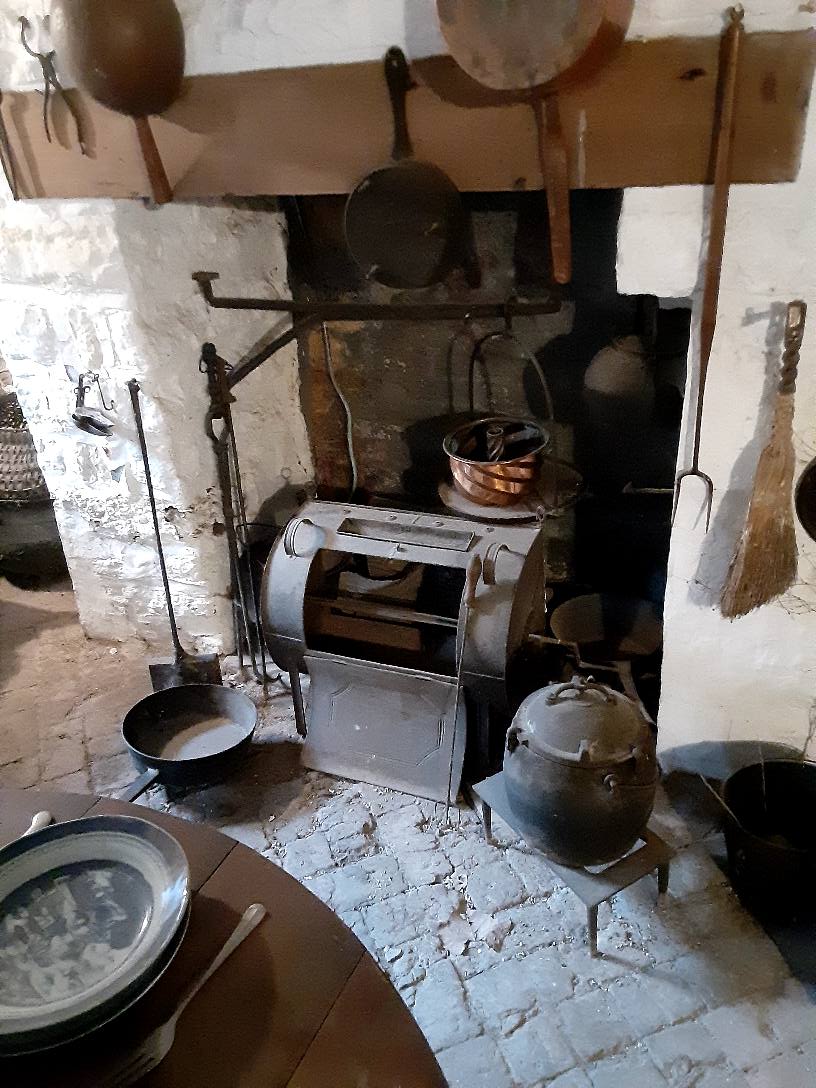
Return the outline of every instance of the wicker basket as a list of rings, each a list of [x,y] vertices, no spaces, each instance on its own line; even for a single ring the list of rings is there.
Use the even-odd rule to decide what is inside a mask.
[[[49,493],[38,463],[34,444],[15,393],[0,395],[0,500],[37,501],[49,498]]]

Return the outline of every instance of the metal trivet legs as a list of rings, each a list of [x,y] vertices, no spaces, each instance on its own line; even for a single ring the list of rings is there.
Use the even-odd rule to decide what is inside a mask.
[[[582,901],[587,909],[587,924],[591,956],[597,956],[598,907],[602,903],[610,900],[619,892],[656,870],[659,896],[665,894],[668,889],[670,862],[676,852],[653,831],[647,828],[641,839],[641,844],[621,859],[598,871],[584,868],[573,868],[561,865],[544,856],[549,867]],[[507,797],[503,771],[472,786],[472,792],[479,798],[486,841],[492,842],[492,814],[495,810],[512,829],[516,830],[513,814]]]

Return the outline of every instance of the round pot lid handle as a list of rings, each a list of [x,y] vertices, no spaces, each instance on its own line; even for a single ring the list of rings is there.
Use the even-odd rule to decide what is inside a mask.
[[[585,677],[578,675],[574,675],[570,682],[560,685],[548,694],[546,698],[546,704],[551,705],[557,704],[566,692],[576,692],[580,694],[586,693],[599,696],[607,703],[615,703],[615,697],[611,689],[602,683],[596,682],[592,676]]]

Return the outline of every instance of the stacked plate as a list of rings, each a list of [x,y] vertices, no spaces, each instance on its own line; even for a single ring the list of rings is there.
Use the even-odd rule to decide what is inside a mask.
[[[184,937],[189,913],[189,868],[183,849],[171,835],[151,823],[134,817],[96,816],[50,826],[0,850],[0,1057],[35,1052],[77,1039],[121,1014],[148,991],[170,964]]]

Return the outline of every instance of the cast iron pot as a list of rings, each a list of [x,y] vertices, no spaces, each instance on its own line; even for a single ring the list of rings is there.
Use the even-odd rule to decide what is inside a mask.
[[[518,828],[527,842],[560,864],[578,868],[618,860],[637,842],[651,815],[658,778],[655,734],[634,701],[591,678],[575,677],[570,683],[545,687],[529,696],[520,707],[507,734],[504,774],[508,799]]]
[[[725,834],[730,873],[734,887],[746,904],[760,913],[778,918],[794,916],[806,909],[813,913],[816,900],[816,837],[812,826],[816,807],[816,763],[778,759],[747,765],[736,772],[723,783],[722,796],[732,815],[726,814]]]

